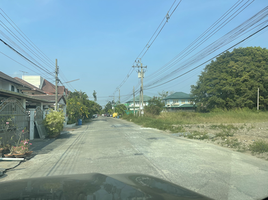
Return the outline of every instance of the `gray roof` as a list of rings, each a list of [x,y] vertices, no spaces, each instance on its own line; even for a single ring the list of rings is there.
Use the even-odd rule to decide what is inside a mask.
[[[20,85],[24,87],[30,88],[30,87],[24,84],[23,84],[15,79],[11,77],[0,71],[0,78],[1,78],[7,81]]]
[[[0,89],[0,96],[7,97],[23,98],[25,98],[27,100],[32,100],[38,102],[47,102],[45,103],[51,102],[47,100],[42,98],[38,98],[34,96],[31,96],[20,93],[15,92],[11,91],[7,91],[7,90]]]
[[[31,95],[31,97],[33,97],[37,99],[42,99],[46,101],[53,102],[55,102],[55,95]],[[58,103],[63,97],[63,99],[66,104],[66,100],[64,96],[65,95],[58,95]]]
[[[193,99],[193,97],[189,94],[182,92],[178,92],[174,93],[170,95],[163,99],[163,100],[174,99]]]
[[[45,92],[33,85],[24,80],[17,77],[13,78],[22,84],[27,86],[32,90],[37,91],[41,93],[46,94]]]
[[[146,102],[148,102],[151,98],[152,100],[152,98],[146,95],[143,95],[143,101]],[[136,96],[135,98],[135,102],[139,101],[140,96]],[[128,103],[133,102],[133,98],[131,99],[130,100],[125,103]]]

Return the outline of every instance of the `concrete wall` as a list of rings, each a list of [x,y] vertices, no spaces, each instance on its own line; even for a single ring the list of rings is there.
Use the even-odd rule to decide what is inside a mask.
[[[23,75],[22,78],[24,80],[39,88],[40,90],[42,86],[43,85],[43,81],[44,81],[43,77],[39,76],[27,76]]]

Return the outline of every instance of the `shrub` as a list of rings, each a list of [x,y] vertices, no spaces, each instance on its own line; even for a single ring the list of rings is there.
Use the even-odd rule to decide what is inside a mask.
[[[258,141],[256,141],[249,147],[253,154],[254,153],[261,153],[268,152],[268,143],[262,140]]]
[[[164,104],[160,98],[154,97],[150,100],[149,101],[148,106],[144,106],[146,107],[144,108],[146,113],[149,113],[155,115],[159,115],[161,111],[162,111],[165,104]]]
[[[64,116],[63,112],[62,110],[58,111],[58,112],[51,109],[44,120],[44,124],[46,128],[48,131],[48,135],[51,136],[57,136],[63,130]]]

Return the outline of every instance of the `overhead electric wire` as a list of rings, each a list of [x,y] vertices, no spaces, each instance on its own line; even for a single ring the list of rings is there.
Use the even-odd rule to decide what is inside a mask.
[[[249,0],[243,5],[239,8],[224,21],[218,26],[213,30],[212,29],[220,22],[240,4],[244,1],[238,2],[241,0],[239,0],[226,12],[215,22],[204,32],[193,42],[181,52],[170,61],[166,64],[159,70],[155,72],[147,77],[147,81],[150,77],[154,76],[154,78],[155,78],[160,75],[162,75],[163,72],[166,71],[177,63],[181,60],[187,56],[195,50],[206,41],[210,38],[217,32],[233,19],[247,7],[255,0],[252,0],[248,5],[247,3],[251,0]],[[206,36],[205,35],[207,34],[211,29],[213,31]],[[205,36],[205,38],[198,42],[200,39]],[[239,12],[239,13],[236,12],[240,11]]]
[[[171,14],[168,19],[167,18],[167,16],[170,11],[174,5],[176,1],[177,0],[175,0],[172,5],[168,11],[166,15],[161,22],[156,30],[147,43],[143,49],[139,54],[133,63],[133,66],[135,62],[143,52],[146,48],[147,46],[147,50],[144,53],[141,58],[144,56],[150,47],[154,42],[164,27],[170,17],[172,16],[174,12],[177,8],[181,2],[183,0],[180,0],[180,1],[177,5],[173,10]],[[134,70],[134,69],[131,65],[131,68],[128,73],[127,75],[116,89],[113,94],[114,95],[124,84],[133,72]],[[166,20],[164,19],[167,19],[167,21],[166,21],[162,27],[161,28],[162,23]],[[159,31],[157,30],[161,27],[160,31]],[[155,36],[156,32],[158,34]],[[152,38],[153,40],[151,43]],[[158,31],[158,33],[157,32]]]
[[[15,34],[14,33],[13,31],[8,28],[10,27],[7,27],[0,19],[1,24],[0,25],[12,36],[26,49],[35,56],[49,67],[53,69],[53,68],[36,53],[23,41]],[[45,67],[31,56],[27,53],[29,57],[31,57],[31,59],[35,60],[36,64],[37,63],[44,68],[45,68]]]
[[[1,13],[0,13],[6,20],[25,40],[36,50],[49,62],[53,65],[54,64],[52,60],[51,60],[36,46],[27,36],[16,24],[1,8],[0,9],[4,14],[4,15]],[[13,22],[14,26],[12,24]]]
[[[22,57],[23,58],[32,64],[45,72],[50,75],[51,75],[51,72],[47,71],[40,67],[29,59],[23,55],[19,52],[4,41],[1,39],[0,40],[0,41],[10,48],[12,50]]]
[[[30,46],[29,46],[10,29],[5,23],[0,20],[1,24],[0,25],[11,35],[21,44],[38,59],[42,62],[48,67],[52,69],[54,73],[54,64],[52,60],[48,58],[48,56],[43,53],[26,35],[4,11],[0,8],[1,11],[0,14],[16,31]],[[45,69],[47,69],[45,67],[40,64],[37,60],[30,55],[23,49],[2,32],[0,33],[5,37],[13,44],[19,49],[23,52],[37,64]],[[62,74],[58,75],[66,82],[68,82],[66,77]],[[71,84],[68,84],[70,88],[72,88],[74,89]],[[32,46],[33,48],[33,49],[31,48]]]
[[[199,60],[197,59],[202,60],[205,56],[210,54],[217,50],[223,46],[233,41],[243,34],[242,35],[263,24],[264,22],[255,26],[255,27],[249,30],[247,30],[268,15],[266,14],[268,13],[261,13],[268,9],[268,7],[265,7],[265,8],[249,19],[228,33],[205,48],[197,53],[195,58],[190,61],[192,62],[187,62],[184,66],[177,69],[164,76],[157,80],[146,86],[147,87],[156,83],[159,83],[159,81],[162,81],[167,78],[174,75],[176,72],[180,71],[186,67],[198,61]],[[257,16],[259,17],[255,19],[256,15]]]
[[[46,71],[48,73],[53,74],[52,72],[48,71],[49,70],[45,68],[41,65],[39,65],[41,63],[37,62],[36,61],[36,60],[25,51],[11,39],[4,33],[0,30],[0,34],[4,35],[2,36],[4,37],[11,43],[18,48],[18,49],[29,57],[29,59],[31,59],[38,64],[39,67]],[[16,48],[14,47],[12,47],[10,44],[8,45],[14,49]]]
[[[233,48],[246,40],[263,30],[268,27],[268,25],[265,26],[252,34],[247,37],[234,45],[225,50],[213,57],[199,65],[176,77],[165,82],[154,86],[147,89],[150,89],[158,87],[172,81],[183,76],[205,64],[219,56],[225,52]]]
[[[0,51],[0,53],[7,57],[8,58],[12,60],[22,66],[30,70],[31,71],[32,71],[38,74],[40,72],[37,72],[26,66],[12,58]],[[49,80],[53,80],[50,78],[46,77],[46,75],[43,77]]]

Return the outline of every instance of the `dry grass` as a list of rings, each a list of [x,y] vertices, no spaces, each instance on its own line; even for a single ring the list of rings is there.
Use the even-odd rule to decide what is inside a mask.
[[[232,111],[228,111],[214,112],[207,113],[185,112],[176,112],[172,113],[168,112],[162,113],[158,116],[155,116],[156,119],[161,119],[169,122],[175,124],[191,124],[212,123],[247,123],[260,122],[264,122],[268,121],[268,112],[257,112],[246,110],[236,110]]]

